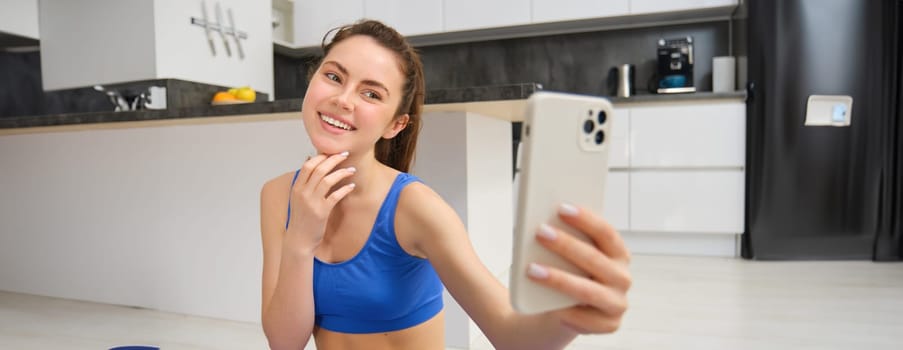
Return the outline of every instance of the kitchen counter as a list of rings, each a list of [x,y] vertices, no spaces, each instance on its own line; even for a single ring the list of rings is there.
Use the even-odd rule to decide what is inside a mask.
[[[646,94],[636,95],[632,97],[625,98],[615,97],[609,99],[615,105],[623,104],[644,103],[673,102],[677,102],[701,100],[736,99],[746,100],[746,91],[740,90],[729,92],[703,92],[691,93],[669,94]]]
[[[276,119],[292,118],[295,112],[301,110],[302,98],[295,98],[266,102],[213,106],[202,106],[163,110],[143,110],[139,111],[72,113],[31,116],[0,118],[0,134],[28,133],[53,130],[59,130],[61,126],[67,126],[66,131],[75,128],[86,128],[93,124],[113,124],[105,127],[126,127],[135,123],[198,123],[200,119],[213,117],[226,118]],[[476,113],[511,121],[520,121],[523,117],[525,106],[524,100],[534,92],[542,89],[541,84],[533,83],[447,89],[427,90],[424,112],[447,111],[460,111]],[[614,105],[638,103],[688,101],[707,99],[745,99],[745,90],[727,93],[717,93],[705,92],[685,94],[659,95],[639,95],[628,98],[610,98]]]
[[[514,122],[523,121],[526,105],[524,99],[482,100],[470,100],[463,99],[458,102],[436,102],[432,104],[428,103],[424,108],[425,112],[454,111],[475,113],[494,117]],[[677,94],[657,94],[637,95],[633,97],[626,98],[608,97],[615,107],[639,104],[660,103],[690,103],[703,100],[746,100],[746,91],[735,91],[722,93],[705,92]]]

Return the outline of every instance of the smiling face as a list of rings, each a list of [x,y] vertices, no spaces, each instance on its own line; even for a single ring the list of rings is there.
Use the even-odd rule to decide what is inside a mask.
[[[395,53],[387,49],[368,36],[354,35],[336,44],[323,59],[322,63],[312,77],[302,105],[302,118],[309,137],[317,151],[326,155],[349,151],[353,154],[372,153],[375,143],[381,138],[391,138],[404,128],[408,117],[395,115],[402,98],[403,76]]]

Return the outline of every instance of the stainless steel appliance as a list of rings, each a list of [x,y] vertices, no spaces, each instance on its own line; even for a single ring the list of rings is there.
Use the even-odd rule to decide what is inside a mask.
[[[635,77],[636,67],[631,64],[622,64],[609,69],[608,84],[608,88],[612,95],[623,98],[631,97],[636,94],[635,89]]]

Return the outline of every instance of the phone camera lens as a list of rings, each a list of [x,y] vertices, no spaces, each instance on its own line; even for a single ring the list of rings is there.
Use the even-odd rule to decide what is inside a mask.
[[[604,141],[605,136],[603,131],[601,130],[600,130],[595,133],[595,142],[597,145],[601,145]]]
[[[598,114],[598,122],[599,124],[603,124],[606,122],[607,116],[606,112],[604,110],[600,110]]]
[[[591,120],[586,120],[583,125],[583,129],[585,133],[590,134],[595,129],[595,125],[593,121]]]

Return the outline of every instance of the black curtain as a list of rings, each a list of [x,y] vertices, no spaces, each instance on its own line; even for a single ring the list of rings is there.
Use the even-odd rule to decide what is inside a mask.
[[[903,261],[903,124],[900,120],[903,103],[903,56],[901,50],[903,43],[903,0],[884,0],[885,11],[883,13],[883,33],[887,35],[883,52],[886,52],[884,62],[881,67],[885,72],[886,81],[881,83],[885,88],[885,100],[886,130],[885,136],[887,147],[882,183],[881,219],[875,242],[874,261]]]

